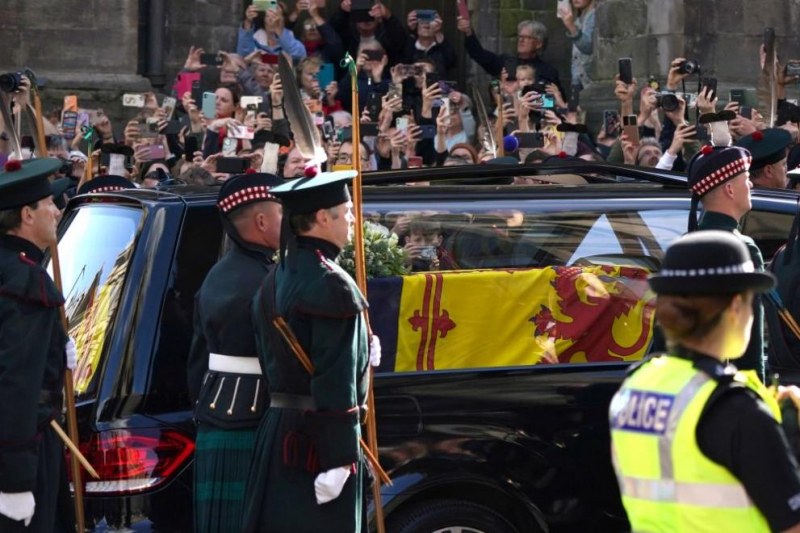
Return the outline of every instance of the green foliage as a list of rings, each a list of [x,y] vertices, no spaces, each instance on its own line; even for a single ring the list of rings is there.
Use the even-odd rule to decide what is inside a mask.
[[[398,243],[398,238],[396,234],[390,232],[383,227],[369,222],[364,222],[364,232],[366,271],[367,278],[384,277],[407,274],[410,270],[406,252]],[[337,260],[340,266],[355,278],[354,243],[350,242],[343,250]]]

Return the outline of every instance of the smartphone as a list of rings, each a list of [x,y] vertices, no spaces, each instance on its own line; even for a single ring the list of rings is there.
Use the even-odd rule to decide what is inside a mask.
[[[347,127],[337,130],[337,139],[339,143],[352,140],[352,127]]]
[[[565,133],[562,142],[562,149],[567,155],[574,156],[576,155],[578,148],[578,133],[574,131],[570,131]]]
[[[557,17],[561,19],[561,13],[572,9],[571,6],[570,0],[557,0]]]
[[[467,3],[467,0],[457,0],[458,16],[465,20],[470,21],[470,15]]]
[[[191,91],[191,97],[195,105],[200,105],[202,102],[202,97],[203,93],[200,79],[192,80]]]
[[[708,87],[709,89],[708,99],[711,100],[716,97],[717,83],[717,78],[713,77],[703,77],[701,83],[701,87]]]
[[[517,57],[506,56],[503,60],[503,65],[506,70],[508,77],[508,81],[516,81],[516,71],[518,64]]]
[[[171,122],[177,102],[176,98],[170,96],[166,96],[162,101],[162,108],[165,112],[165,120]]]
[[[429,23],[434,21],[437,13],[435,10],[425,9],[416,9],[417,19],[418,23]]]
[[[407,162],[408,160],[408,168],[421,168],[423,164],[423,161],[421,156],[409,156]]]
[[[263,97],[259,96],[242,96],[240,99],[240,107],[243,109],[257,109],[263,101]]]
[[[620,127],[620,115],[618,111],[614,110],[603,110],[603,127],[605,135],[610,138],[615,138],[619,135]]]
[[[238,149],[238,141],[231,137],[226,137],[223,141],[221,152],[222,157],[236,157],[237,147]]]
[[[434,72],[430,73],[426,73],[425,76],[425,84],[428,88],[429,87],[435,84],[438,84],[440,80],[439,74]]]
[[[401,83],[390,83],[388,87],[387,94],[388,99],[396,98],[402,98],[403,94],[402,85]]]
[[[373,61],[381,61],[384,55],[384,51],[382,50],[365,49],[361,52],[367,57],[368,60]]]
[[[240,174],[245,172],[249,165],[249,160],[243,158],[231,157],[220,157],[217,161],[216,166],[218,171],[216,172],[232,174]]]
[[[742,105],[739,109],[739,115],[747,119],[752,119],[752,112],[753,110],[751,106]]]
[[[631,142],[635,145],[639,145],[639,128],[637,122],[637,117],[634,113],[630,115],[625,115],[623,118],[623,131],[627,137],[629,142]]]
[[[143,108],[145,105],[145,98],[144,94],[123,94],[122,105],[125,107],[130,107]]]
[[[770,56],[774,48],[775,42],[775,32],[774,28],[770,27],[765,27],[763,34],[763,41],[765,53]]]
[[[202,113],[205,118],[210,119],[214,119],[216,116],[216,97],[215,93],[211,92],[204,92],[202,98]]]
[[[261,63],[274,65],[278,64],[279,56],[275,54],[267,53],[260,53]]]
[[[408,128],[408,117],[398,117],[395,122],[395,126],[397,130],[405,132],[407,132]]]
[[[228,136],[233,139],[254,139],[254,128],[245,125],[240,123],[241,124],[230,124],[228,128]]]
[[[335,138],[336,133],[335,129],[335,125],[332,116],[328,115],[325,118],[321,127],[322,137],[327,142],[332,142]]]
[[[375,4],[375,0],[351,0],[351,9],[350,14],[352,22],[370,22],[375,19],[368,13]]]
[[[368,122],[360,124],[360,134],[364,137],[373,137],[378,135],[378,126],[377,122]]]
[[[158,119],[155,117],[149,117],[145,118],[140,118],[138,122],[139,133],[140,137],[145,138],[152,138],[156,137],[159,133],[158,128]]]
[[[193,161],[194,154],[198,149],[198,145],[197,138],[191,135],[185,136],[184,155],[186,161],[191,162]]]
[[[543,94],[542,97],[542,107],[545,109],[554,109],[555,107],[555,101],[554,96],[553,96],[549,94]]]
[[[436,134],[436,125],[419,125],[422,135],[422,139],[434,139]]]
[[[153,144],[149,145],[146,145],[139,149],[139,153],[137,155],[139,160],[144,161],[162,160],[166,159],[166,152],[164,146],[160,144]]]
[[[61,121],[62,133],[65,138],[69,140],[73,139],[75,137],[76,133],[78,118],[78,113],[75,111],[63,111]]]
[[[211,53],[204,53],[200,55],[200,62],[205,66],[221,66],[223,62],[222,58],[219,54]]]
[[[544,136],[542,132],[517,132],[515,135],[519,143],[519,148],[528,148],[526,149],[540,148],[544,146]]]
[[[200,81],[200,72],[181,72],[176,75],[176,80],[172,88],[172,92],[178,99],[182,99],[184,94],[192,91],[192,85],[194,81]]]
[[[253,0],[252,5],[257,9],[255,10],[263,12],[269,9],[270,4],[270,0]]]
[[[571,89],[570,96],[568,102],[568,112],[577,112],[580,102],[580,88],[577,86],[572,86]]]
[[[633,79],[632,70],[632,60],[628,57],[623,58],[619,58],[618,63],[619,79],[628,85],[632,83]]]
[[[731,89],[729,92],[729,100],[732,102],[736,102],[742,105],[744,101],[744,89]]]
[[[324,91],[334,80],[335,75],[334,72],[334,65],[331,63],[323,63],[320,67],[317,77],[319,83],[320,89]]]
[[[365,109],[369,114],[370,120],[377,121],[379,116],[382,109],[382,99],[380,94],[376,92],[372,92],[369,97],[366,104]]]

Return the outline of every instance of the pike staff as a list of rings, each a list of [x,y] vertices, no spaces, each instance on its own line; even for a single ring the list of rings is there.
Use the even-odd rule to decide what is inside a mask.
[[[70,466],[74,489],[74,503],[76,520],[78,531],[85,531],[85,521],[83,501],[83,484],[81,478],[81,461],[79,457],[79,452],[76,445],[79,441],[75,403],[73,372],[70,368],[66,368],[64,379],[64,392],[68,439],[64,439],[64,435],[58,427],[56,431],[71,451],[70,458]],[[31,93],[33,100],[35,112],[35,137],[37,141],[37,149],[39,157],[46,157],[47,155],[44,133],[41,102],[39,91],[35,77],[29,73],[29,78],[31,82]],[[53,271],[53,279],[59,293],[63,294],[58,250],[57,243],[53,243],[50,248]],[[63,304],[59,308],[59,315],[65,332],[69,332],[68,323]],[[88,466],[88,470],[95,479],[99,477],[86,460],[82,461]],[[58,425],[55,421],[51,421],[51,426],[55,430]]]
[[[363,224],[363,211],[360,132],[360,116],[359,107],[356,63],[348,52],[342,62],[348,69],[351,77],[352,119],[352,132],[353,162],[356,173],[353,183],[353,202],[355,218],[354,248],[355,280],[364,297],[367,298],[367,287]],[[374,374],[373,367],[368,365],[369,383],[367,399],[368,415],[366,420],[367,432],[367,442],[371,453],[374,457],[378,458],[377,435],[373,382]],[[384,517],[381,501],[381,479],[377,475],[373,484],[373,494],[377,529],[378,533],[385,533]],[[364,312],[364,317],[367,324],[367,330],[371,333],[368,312]]]

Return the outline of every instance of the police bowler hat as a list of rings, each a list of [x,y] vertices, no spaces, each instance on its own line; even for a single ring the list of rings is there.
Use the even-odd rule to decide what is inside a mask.
[[[775,286],[775,277],[769,272],[756,272],[748,251],[744,243],[730,232],[711,230],[692,232],[679,238],[667,249],[661,270],[657,273],[650,276],[649,283],[653,291],[659,294],[688,295],[704,295],[740,293],[749,290],[759,293],[766,292]]]

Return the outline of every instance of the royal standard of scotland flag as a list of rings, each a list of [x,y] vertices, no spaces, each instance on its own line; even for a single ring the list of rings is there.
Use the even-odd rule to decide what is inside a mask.
[[[369,287],[370,310],[373,329],[381,339],[384,358],[381,365],[383,371],[412,371],[503,366],[530,365],[542,362],[563,363],[634,360],[642,358],[649,346],[653,328],[654,294],[648,290],[646,270],[632,267],[588,266],[584,267],[552,267],[522,270],[443,271],[371,280]]]

